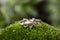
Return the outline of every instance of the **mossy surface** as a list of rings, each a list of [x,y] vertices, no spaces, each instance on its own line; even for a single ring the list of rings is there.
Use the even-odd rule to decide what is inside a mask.
[[[11,24],[11,25],[7,27],[3,30],[2,31],[0,35],[0,40],[60,40],[60,31],[52,26],[51,26],[47,24],[42,22],[38,25],[34,25],[36,26],[32,28],[25,28],[22,26],[17,22],[13,24]]]

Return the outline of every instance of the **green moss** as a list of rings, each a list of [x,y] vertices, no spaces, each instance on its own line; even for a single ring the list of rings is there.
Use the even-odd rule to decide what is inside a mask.
[[[16,22],[17,23],[12,24],[8,27],[1,31],[3,32],[0,34],[0,40],[60,40],[60,31],[52,26],[51,26],[47,24],[42,22],[38,25],[35,26],[37,27],[31,28],[23,28],[20,24]]]

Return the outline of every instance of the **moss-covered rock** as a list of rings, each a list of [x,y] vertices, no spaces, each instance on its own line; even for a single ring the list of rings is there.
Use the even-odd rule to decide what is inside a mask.
[[[2,31],[0,35],[0,40],[60,40],[60,31],[52,26],[51,26],[47,24],[42,22],[38,25],[35,26],[37,27],[31,28],[25,28],[22,26],[17,22],[13,24],[12,24],[3,30]]]

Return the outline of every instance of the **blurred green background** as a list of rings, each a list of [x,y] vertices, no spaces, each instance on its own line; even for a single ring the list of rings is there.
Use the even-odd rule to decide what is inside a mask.
[[[60,0],[0,0],[0,28],[3,28],[15,22],[16,21],[18,21],[24,18],[37,18],[42,20],[42,21],[54,26],[59,27],[60,25]]]

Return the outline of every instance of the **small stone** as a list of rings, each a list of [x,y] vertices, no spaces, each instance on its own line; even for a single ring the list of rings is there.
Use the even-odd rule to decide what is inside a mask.
[[[26,27],[32,28],[33,26],[31,25],[36,25],[40,23],[41,20],[39,19],[31,18],[33,19],[28,19],[24,18],[24,19],[20,21],[20,23],[23,27],[27,28]],[[27,26],[28,25],[30,26]]]
[[[31,24],[33,22],[27,21],[26,20],[25,24]]]

